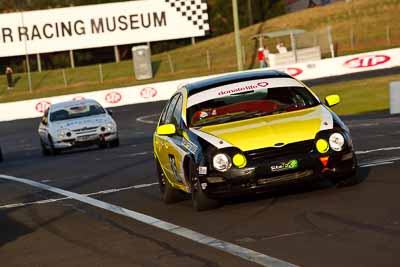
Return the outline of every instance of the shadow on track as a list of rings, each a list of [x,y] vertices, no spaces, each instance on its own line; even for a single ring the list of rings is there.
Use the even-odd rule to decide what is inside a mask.
[[[309,193],[310,194],[317,191],[332,189],[336,186],[338,191],[342,188],[349,188],[356,187],[367,179],[370,171],[369,168],[359,168],[357,175],[356,184],[352,185],[348,185],[344,186],[334,182],[333,180],[327,178],[316,180],[305,181],[294,183],[289,183],[285,185],[282,185],[271,188],[269,191],[261,193],[249,195],[240,196],[240,197],[227,198],[223,200],[223,205],[233,205],[241,203],[252,202],[263,200],[272,199],[273,202],[275,199],[290,196],[299,196],[305,193]]]
[[[3,211],[5,210],[0,210],[0,227],[1,231],[0,238],[0,248],[6,244],[10,242],[14,241],[20,237],[31,233],[35,230],[25,225],[20,223],[16,220],[12,219],[8,214],[12,212],[14,210],[10,209],[12,210]]]

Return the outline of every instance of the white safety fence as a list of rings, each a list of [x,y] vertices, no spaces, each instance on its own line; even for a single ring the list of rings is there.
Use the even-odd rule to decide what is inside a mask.
[[[356,73],[366,71],[376,70],[396,67],[400,66],[400,48],[386,50],[352,55],[334,58],[325,59],[317,61],[290,65],[279,69],[286,72],[300,80],[309,80],[322,78]]]
[[[167,100],[177,89],[181,85],[211,77],[212,76],[206,76],[194,78],[158,83],[105,90],[93,92],[74,94],[38,99],[6,103],[0,105],[0,121],[7,121],[30,118],[40,117],[47,108],[52,104],[64,101],[75,99],[89,98],[94,99],[106,107],[113,107],[157,101]],[[355,73],[396,67],[400,67],[400,48],[397,48],[388,50],[378,51],[335,58],[325,59],[318,61],[296,64],[280,68],[279,70],[284,71],[300,80],[309,80]]]

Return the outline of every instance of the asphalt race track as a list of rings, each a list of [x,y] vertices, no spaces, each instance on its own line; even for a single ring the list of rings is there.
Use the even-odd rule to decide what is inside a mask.
[[[194,231],[281,260],[268,265],[272,267],[293,265],[318,267],[339,266],[400,266],[400,124],[400,117],[378,114],[344,118],[352,132],[361,168],[359,172],[360,184],[350,187],[336,187],[329,181],[322,181],[317,184],[302,184],[258,196],[237,198],[226,201],[220,209],[198,213],[193,212],[190,199],[173,205],[165,205],[160,201],[152,154],[152,134],[156,125],[150,123],[155,120],[164,103],[152,103],[141,105],[129,106],[113,109],[120,131],[121,144],[119,148],[102,150],[95,148],[70,152],[54,157],[45,157],[41,155],[37,133],[38,119],[0,123],[0,143],[3,149],[5,161],[0,164],[0,174],[33,180],[45,185],[80,194],[96,193],[90,197],[159,219]],[[244,257],[239,257],[140,222],[134,219],[72,199],[59,200],[63,196],[32,186],[0,178],[0,266],[7,266],[248,266],[260,266]]]

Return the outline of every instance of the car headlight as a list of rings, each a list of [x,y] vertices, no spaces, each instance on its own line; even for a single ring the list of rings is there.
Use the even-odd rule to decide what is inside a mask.
[[[69,129],[61,129],[59,130],[58,131],[58,135],[57,133],[58,138],[62,139],[63,138],[72,136],[71,135],[71,133]]]
[[[333,133],[329,138],[329,142],[330,146],[333,150],[338,152],[343,150],[344,145],[345,143],[345,139],[343,135],[339,133]]]
[[[115,125],[112,123],[108,123],[106,126],[106,130],[110,132],[115,131]]]
[[[221,172],[224,172],[230,169],[232,164],[230,158],[225,154],[220,153],[220,154],[215,155],[213,158],[213,165],[215,169]]]

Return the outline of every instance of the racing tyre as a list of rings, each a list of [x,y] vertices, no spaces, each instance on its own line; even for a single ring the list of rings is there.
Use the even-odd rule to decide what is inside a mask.
[[[107,142],[103,141],[101,141],[98,145],[98,146],[100,149],[104,149],[107,148]]]
[[[111,148],[119,147],[120,144],[119,139],[120,138],[116,138],[116,139],[109,142],[110,149]]]
[[[40,141],[41,145],[42,155],[47,156],[51,155],[50,154],[49,148],[48,150],[41,139]]]
[[[352,186],[361,183],[363,180],[363,178],[358,175],[357,176],[358,163],[356,158],[354,154],[355,161],[354,162],[354,169],[350,172],[347,174],[337,179],[337,186],[339,187],[343,187]]]
[[[3,160],[3,156],[1,146],[0,148],[0,162],[4,161]]]
[[[55,148],[53,141],[51,137],[52,136],[49,136],[49,140],[50,144],[49,154],[54,156],[60,154],[61,151],[60,150]]]
[[[166,178],[157,159],[156,158],[157,169],[157,173],[160,191],[161,195],[161,199],[162,199],[164,203],[169,204],[176,203],[183,200],[183,193],[178,190],[172,187],[168,180]]]
[[[352,171],[352,172],[345,176],[340,178],[340,179],[337,183],[337,187],[344,187],[353,186],[358,184],[362,182],[363,179],[357,175],[357,171],[356,170]]]
[[[220,201],[213,199],[208,198],[207,196],[204,192],[202,188],[198,179],[195,179],[195,169],[194,165],[190,162],[189,169],[189,174],[191,178],[192,184],[193,182],[192,197],[192,202],[194,210],[199,211],[203,211],[218,208],[220,205]]]

